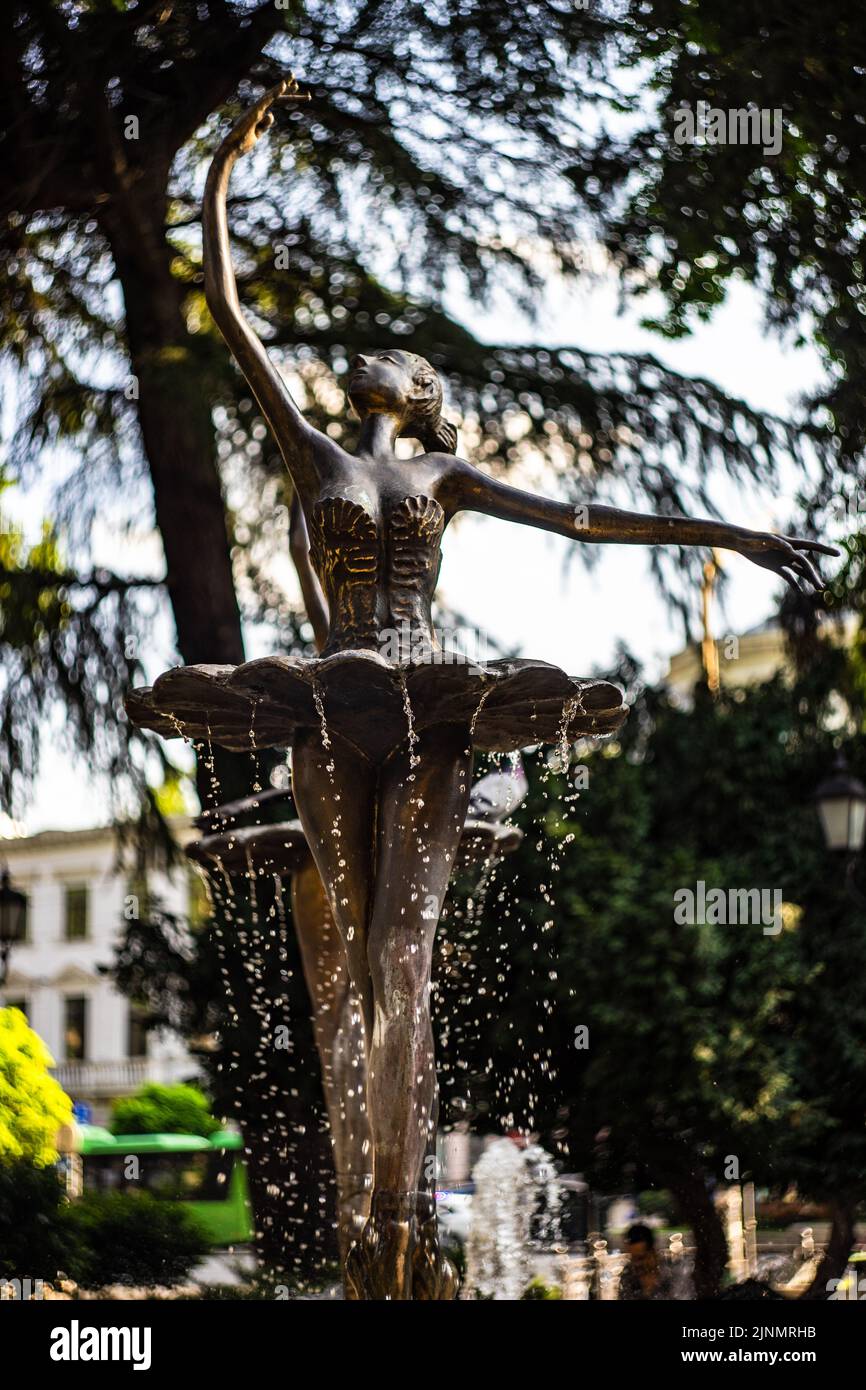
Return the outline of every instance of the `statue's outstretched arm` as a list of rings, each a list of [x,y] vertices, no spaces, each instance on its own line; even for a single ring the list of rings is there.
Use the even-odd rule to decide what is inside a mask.
[[[298,95],[294,82],[291,78],[282,80],[244,113],[220,145],[212,161],[205,186],[202,213],[204,278],[206,299],[211,312],[270,425],[296,484],[315,483],[309,443],[315,432],[305,420],[263,346],[245,318],[238,297],[227,226],[226,197],[231,173],[238,158],[252,149],[274,118],[270,109],[275,102]]]
[[[325,644],[329,630],[329,611],[320,584],[310,562],[309,539],[304,513],[296,490],[292,499],[290,514],[290,552],[299,581],[308,619],[313,629],[316,648],[320,652]]]
[[[779,574],[796,589],[803,583],[819,590],[825,586],[805,552],[837,555],[836,549],[815,541],[754,531],[715,520],[660,516],[631,512],[604,505],[564,503],[526,492],[494,479],[464,461],[457,461],[448,489],[453,510],[473,510],[502,519],[541,528],[583,542],[695,546],[703,546],[734,550],[761,566]]]

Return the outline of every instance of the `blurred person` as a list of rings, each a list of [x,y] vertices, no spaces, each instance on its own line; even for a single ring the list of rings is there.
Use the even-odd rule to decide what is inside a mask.
[[[661,1263],[655,1247],[655,1235],[649,1226],[639,1223],[630,1227],[626,1234],[624,1247],[629,1259],[621,1276],[619,1290],[619,1299],[625,1301],[657,1301],[670,1300],[674,1296],[670,1271]]]

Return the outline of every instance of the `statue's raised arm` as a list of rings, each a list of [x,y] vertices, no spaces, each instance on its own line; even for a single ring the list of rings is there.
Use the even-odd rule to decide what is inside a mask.
[[[291,501],[289,536],[291,557],[296,571],[307,616],[313,630],[316,649],[321,652],[327,641],[329,626],[329,610],[320,583],[312,567],[310,557],[309,536],[299,494],[295,491]]]
[[[604,505],[564,503],[518,489],[487,475],[467,462],[456,460],[449,479],[448,494],[453,511],[473,510],[502,519],[542,528],[581,542],[700,546],[734,550],[761,567],[781,575],[793,588],[824,589],[823,581],[808,557],[808,552],[835,556],[839,551],[818,541],[757,531],[716,520],[635,513]]]
[[[246,320],[240,304],[231,256],[226,209],[227,190],[236,159],[252,150],[260,137],[273,123],[272,107],[276,103],[301,97],[292,76],[280,81],[243,114],[220,145],[213,159],[206,182],[202,209],[203,255],[206,301],[213,317],[232,352],[273,431],[295,483],[302,488],[314,479],[310,443],[316,433],[303,417],[266,350]]]

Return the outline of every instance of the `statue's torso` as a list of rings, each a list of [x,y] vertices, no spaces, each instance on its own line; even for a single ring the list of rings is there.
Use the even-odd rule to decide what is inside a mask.
[[[409,473],[398,465],[380,485],[348,478],[330,480],[309,512],[310,556],[330,609],[330,629],[324,655],[347,649],[374,649],[393,656],[396,645],[401,651],[420,642],[435,645],[431,621],[431,605],[440,566],[442,537],[446,523],[446,512],[434,495],[436,478],[425,467]],[[409,492],[413,483],[422,485]]]

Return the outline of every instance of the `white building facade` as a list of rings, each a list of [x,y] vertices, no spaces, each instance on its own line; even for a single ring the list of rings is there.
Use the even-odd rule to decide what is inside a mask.
[[[7,980],[0,990],[0,1005],[20,1007],[55,1059],[55,1077],[74,1102],[87,1104],[97,1124],[106,1118],[111,1099],[134,1092],[147,1081],[172,1082],[195,1079],[198,1068],[179,1037],[164,1030],[149,1029],[145,1018],[98,967],[111,965],[137,890],[118,862],[118,843],[115,833],[110,828],[80,831],[48,831],[26,838],[0,840],[0,862],[8,866],[13,886],[28,897],[24,936],[11,947]],[[173,875],[149,874],[148,889],[167,911],[185,915],[189,908],[193,882],[190,871],[179,869]]]
[[[731,634],[715,638],[716,657],[720,684],[725,689],[742,689],[768,681],[780,672],[793,679],[793,669],[784,633],[775,619],[770,619],[741,634]],[[669,690],[686,705],[690,702],[695,684],[706,677],[700,644],[693,643],[671,657],[665,682]],[[836,643],[849,647],[853,641],[857,625],[856,618],[847,618],[840,624],[828,624],[821,632]]]

